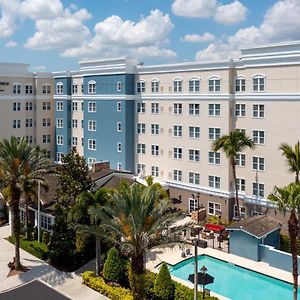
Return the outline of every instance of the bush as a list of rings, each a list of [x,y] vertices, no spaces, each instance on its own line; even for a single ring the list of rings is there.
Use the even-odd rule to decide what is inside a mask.
[[[42,236],[42,242],[46,245],[49,243],[50,239],[50,233],[47,231],[43,231]]]
[[[287,235],[285,235],[281,234],[280,237],[280,250],[281,250],[285,252],[291,253],[290,237]],[[297,254],[300,255],[300,240],[297,240]]]
[[[154,285],[154,293],[157,299],[162,300],[170,300],[174,299],[174,293],[175,287],[170,275],[168,268],[166,264],[167,263],[163,263],[160,268],[159,272],[156,278]]]
[[[83,284],[84,284],[96,291],[106,296],[110,299],[115,300],[133,300],[132,294],[131,293],[129,289],[127,289],[120,287],[112,286],[106,283],[102,277],[96,276],[94,272],[86,271],[88,272],[84,272],[82,276],[83,280]]]

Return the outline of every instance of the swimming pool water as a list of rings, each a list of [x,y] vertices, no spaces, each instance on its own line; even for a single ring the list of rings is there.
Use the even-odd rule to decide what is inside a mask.
[[[218,294],[233,300],[286,300],[293,299],[293,292],[292,285],[265,275],[222,261],[206,255],[198,256],[198,267],[200,273],[200,268],[204,265],[207,269],[208,274],[214,277],[214,282],[205,286],[207,288]],[[188,281],[188,275],[194,273],[194,258],[190,258],[175,265],[170,267],[171,275],[187,281]],[[300,297],[300,291],[297,296]]]

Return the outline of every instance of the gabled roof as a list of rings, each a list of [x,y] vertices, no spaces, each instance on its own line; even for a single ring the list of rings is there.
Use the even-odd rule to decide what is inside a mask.
[[[281,224],[278,220],[268,216],[263,215],[260,215],[256,216],[239,221],[227,227],[226,229],[231,230],[240,230],[245,232],[259,239],[271,233],[276,230],[281,228]]]

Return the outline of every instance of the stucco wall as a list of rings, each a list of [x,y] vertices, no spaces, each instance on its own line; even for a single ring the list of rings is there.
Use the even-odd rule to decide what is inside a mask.
[[[277,230],[271,233],[265,238],[264,239],[263,241],[265,245],[273,246],[274,247],[278,249],[280,245],[280,229]]]

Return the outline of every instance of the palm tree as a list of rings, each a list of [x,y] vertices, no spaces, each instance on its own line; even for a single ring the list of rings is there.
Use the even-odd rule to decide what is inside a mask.
[[[221,149],[229,160],[232,167],[232,171],[233,175],[235,191],[235,200],[237,208],[238,218],[240,220],[240,213],[239,202],[237,182],[236,171],[236,160],[237,154],[243,151],[247,148],[254,149],[254,143],[251,138],[246,136],[244,132],[236,130],[230,132],[229,135],[224,135],[212,143],[212,149],[215,153]]]
[[[18,270],[22,269],[20,261],[20,253],[19,249],[20,243],[20,212],[19,208],[21,195],[24,190],[24,182],[32,183],[43,182],[45,173],[48,171],[49,161],[46,156],[45,152],[41,151],[39,147],[29,145],[25,138],[18,139],[15,137],[11,137],[10,140],[5,139],[0,142],[0,185],[2,189],[9,190],[10,198],[10,206],[12,211],[13,227],[13,231],[15,238],[15,250],[14,267]]]
[[[100,215],[102,219],[102,225],[107,232],[104,232],[106,240],[113,242],[118,244],[122,253],[131,259],[131,265],[129,274],[130,284],[134,299],[143,299],[144,290],[143,286],[143,282],[145,267],[145,255],[148,250],[158,246],[170,246],[182,242],[181,237],[181,231],[192,225],[188,224],[180,226],[175,226],[174,223],[179,217],[179,213],[169,212],[169,200],[166,198],[161,198],[161,192],[157,185],[143,186],[137,183],[131,187],[124,183],[116,192],[112,194],[112,204],[101,210],[94,210],[94,215]]]
[[[296,211],[300,204],[300,185],[298,184],[292,183],[282,188],[275,187],[273,192],[267,198],[274,202],[278,205],[279,210],[284,212],[289,211],[290,215],[288,222],[288,229],[290,238],[293,270],[293,292],[294,300],[297,300],[298,286],[298,270],[297,247],[297,239],[299,228],[298,221],[296,215]]]
[[[295,145],[293,150],[292,146],[288,145],[289,144],[284,143],[280,145],[279,149],[282,150],[282,155],[285,157],[289,167],[289,171],[295,174],[295,183],[299,183],[300,163],[300,145],[299,140]]]

